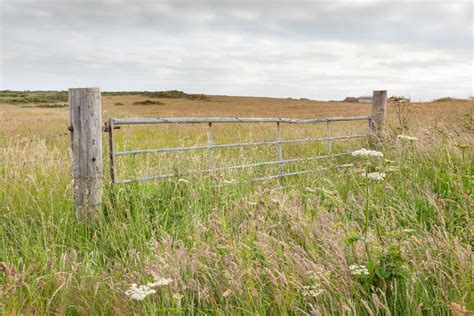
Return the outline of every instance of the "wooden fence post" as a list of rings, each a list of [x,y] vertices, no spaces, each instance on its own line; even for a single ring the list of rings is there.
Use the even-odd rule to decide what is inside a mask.
[[[373,98],[371,119],[370,130],[370,135],[374,144],[380,144],[382,139],[385,125],[386,114],[387,110],[387,90],[381,90],[379,91],[373,91]]]
[[[75,88],[69,90],[69,96],[70,124],[72,151],[72,165],[74,204],[75,215],[84,220],[89,221],[96,219],[100,214],[102,206],[103,165],[102,150],[102,131],[101,94],[99,88]]]

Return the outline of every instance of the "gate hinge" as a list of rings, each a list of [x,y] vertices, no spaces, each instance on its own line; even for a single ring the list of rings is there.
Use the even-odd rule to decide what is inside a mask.
[[[103,132],[110,132],[110,127],[109,127],[107,122],[104,122]],[[114,126],[114,130],[122,128],[119,126]]]

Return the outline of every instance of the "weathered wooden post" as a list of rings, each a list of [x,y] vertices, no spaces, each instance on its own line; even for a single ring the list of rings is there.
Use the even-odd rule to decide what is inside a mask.
[[[379,145],[381,142],[385,125],[386,114],[387,110],[387,90],[380,90],[378,91],[373,91],[372,111],[370,123],[370,134],[372,141],[375,145]]]
[[[101,94],[99,88],[75,88],[69,90],[70,125],[72,149],[72,165],[74,204],[75,215],[84,220],[89,221],[96,219],[100,215],[102,204],[103,167],[102,150],[102,129]]]

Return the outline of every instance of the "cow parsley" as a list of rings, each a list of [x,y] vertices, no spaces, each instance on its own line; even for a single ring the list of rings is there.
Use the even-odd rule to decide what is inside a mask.
[[[398,135],[397,138],[399,140],[413,142],[417,141],[418,139],[415,137],[404,135]]]
[[[352,152],[352,156],[357,157],[355,156],[366,157],[383,157],[383,153],[379,151],[372,150],[368,150],[364,148]]]
[[[369,272],[366,266],[362,265],[353,264],[349,266],[349,268],[351,275],[358,276],[362,276],[362,275],[366,276],[369,275]]]
[[[178,293],[174,293],[173,296],[173,297],[175,300],[180,301],[182,300],[184,296],[182,294]]]
[[[172,281],[172,279],[164,278],[159,278],[155,280],[155,282],[147,284],[149,285],[147,286],[153,287],[157,287],[169,285]]]
[[[385,179],[386,175],[386,173],[372,172],[367,174],[367,178],[371,180],[381,181]]]
[[[303,286],[302,292],[303,296],[307,296],[316,298],[317,297],[318,297],[324,293],[324,289],[322,289],[320,284],[318,283],[313,284],[315,285]]]
[[[131,299],[141,301],[146,297],[149,295],[156,293],[156,290],[152,289],[153,288],[147,285],[142,285],[138,286],[137,284],[133,283],[129,289],[124,293],[131,298]]]
[[[172,279],[162,278],[160,278],[155,280],[155,282],[149,283],[146,285],[138,285],[134,283],[132,283],[130,287],[125,293],[129,297],[134,300],[142,301],[143,299],[149,295],[157,293],[155,292],[157,291],[153,288],[169,285],[172,281]]]

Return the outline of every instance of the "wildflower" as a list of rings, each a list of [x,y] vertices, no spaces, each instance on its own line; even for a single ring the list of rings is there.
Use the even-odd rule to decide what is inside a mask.
[[[400,171],[400,169],[396,167],[392,167],[392,166],[390,167],[385,169],[386,172],[396,172]]]
[[[309,277],[312,281],[316,283],[323,278],[327,278],[330,276],[330,272],[325,270],[324,268],[320,266],[317,266],[315,267],[316,271],[309,271],[307,272]]]
[[[124,293],[129,297],[134,300],[142,301],[146,296],[156,293],[156,290],[152,289],[153,288],[147,285],[142,285],[138,286],[137,284],[133,283],[129,289]]]
[[[147,286],[153,287],[157,287],[169,285],[172,281],[172,279],[164,278],[159,278],[155,280],[155,282],[147,284],[149,285]]]
[[[320,284],[319,283],[315,283],[315,284],[307,286],[303,286],[302,292],[303,296],[307,297],[307,296],[316,298],[317,297],[318,297],[324,293],[324,289],[322,289]]]
[[[174,299],[178,301],[181,301],[182,300],[184,296],[179,293],[174,293],[173,296]]]
[[[149,283],[146,285],[142,285],[138,286],[136,283],[132,283],[130,288],[124,293],[131,298],[131,299],[141,301],[146,297],[149,295],[157,293],[156,292],[155,287],[158,287],[167,285],[171,283],[173,279],[160,278],[156,280],[154,281],[156,282]]]
[[[361,276],[363,275],[365,276],[369,275],[369,272],[366,266],[365,265],[361,265],[353,264],[349,266],[349,268],[351,275],[357,276]]]
[[[386,175],[386,173],[370,172],[372,173],[368,173],[367,176],[368,179],[371,180],[381,181],[385,179]]]
[[[352,152],[352,156],[371,157],[383,157],[383,153],[379,151],[372,150],[368,150],[364,148]]]
[[[418,140],[416,137],[413,137],[405,135],[398,135],[397,138],[398,140],[407,141],[414,142]]]

